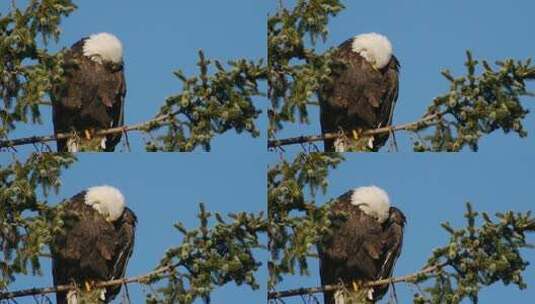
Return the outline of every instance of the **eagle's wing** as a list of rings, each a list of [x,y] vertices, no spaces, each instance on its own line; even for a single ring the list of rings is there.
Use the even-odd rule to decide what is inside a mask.
[[[113,73],[113,82],[112,84],[114,88],[113,93],[113,103],[110,110],[111,118],[111,123],[107,128],[112,128],[122,126],[124,125],[124,110],[126,91],[126,83],[124,74],[124,70],[122,69]],[[115,133],[107,136],[106,147],[105,151],[113,151],[115,147],[120,141],[122,133]]]
[[[116,279],[123,278],[125,275],[128,262],[133,252],[135,237],[135,227],[137,220],[135,215],[129,208],[125,208],[125,210],[119,221],[120,221],[117,232],[120,238],[115,250],[111,266],[111,274],[110,279]],[[109,301],[113,300],[120,291],[121,285],[117,285],[107,289],[106,296],[106,300]]]
[[[384,233],[384,237],[387,241],[385,245],[386,256],[389,258],[384,259],[384,262],[381,266],[381,270],[379,274],[377,279],[389,278],[392,274],[395,263],[399,256],[401,252],[403,241],[404,226],[406,221],[404,216],[399,209],[391,206],[390,216],[388,220],[388,225]]]
[[[400,66],[399,62],[395,56],[392,56],[391,62],[388,65],[384,75],[384,80],[387,89],[383,99],[384,101],[382,105],[380,120],[381,122],[381,127],[391,125],[392,123],[394,110],[395,108],[399,93],[399,70]]]
[[[401,253],[403,240],[404,226],[406,221],[404,216],[400,210],[394,207],[391,207],[390,212],[390,216],[386,224],[386,229],[384,230],[382,239],[386,240],[384,247],[384,253],[379,266],[379,271],[376,280],[389,278],[392,276],[395,264]],[[388,290],[389,285],[385,285],[374,288],[374,299],[381,299]]]
[[[379,124],[375,128],[383,127],[392,125],[394,111],[397,102],[399,91],[399,70],[400,66],[399,62],[395,56],[393,56],[389,64],[386,68],[383,80],[386,88],[380,110],[378,120]],[[375,136],[374,145],[380,147],[384,145],[388,139],[389,133],[386,133]]]
[[[126,83],[124,73],[125,72],[121,71],[120,76],[119,89],[119,93],[118,97],[119,101],[118,105],[120,109],[118,117],[114,118],[115,123],[113,124],[116,126],[120,126],[124,125],[124,111],[126,92]]]

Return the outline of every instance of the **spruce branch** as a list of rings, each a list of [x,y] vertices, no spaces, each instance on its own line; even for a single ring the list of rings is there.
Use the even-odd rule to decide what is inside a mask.
[[[197,298],[209,299],[211,292],[217,287],[232,282],[238,285],[246,284],[255,290],[259,288],[255,273],[259,268],[261,264],[252,251],[258,249],[265,250],[265,246],[260,242],[260,235],[266,232],[267,228],[266,221],[262,212],[258,214],[241,212],[236,214],[228,214],[231,221],[227,222],[219,213],[209,213],[201,202],[199,211],[200,226],[189,231],[179,222],[175,226],[178,232],[184,235],[184,239],[180,245],[167,250],[158,267],[154,270],[141,275],[125,278],[99,282],[95,284],[95,288],[102,288],[135,283],[147,285],[162,283],[165,278],[168,285],[146,295],[148,303],[159,303],[165,299],[172,301],[179,299],[179,303],[191,303]],[[0,292],[0,300],[28,296],[41,295],[79,289],[74,283],[65,285]],[[211,227],[209,221],[213,216],[217,222]]]
[[[161,267],[153,271],[140,275],[128,278],[116,279],[107,281],[97,282],[95,284],[95,288],[101,288],[136,283],[141,283],[143,284],[155,278],[162,278],[175,269],[183,264],[183,261],[172,265]],[[0,300],[9,299],[20,297],[38,295],[42,295],[52,293],[63,292],[77,289],[78,287],[72,283],[67,285],[60,285],[51,287],[39,288],[33,288],[14,291],[6,292],[0,292]]]
[[[269,112],[269,125],[268,134],[269,138],[273,138],[277,132],[281,130],[284,122],[295,122],[308,123],[307,103],[321,83],[325,81],[325,75],[330,68],[331,59],[327,56],[318,56],[313,47],[319,39],[326,40],[328,33],[327,25],[330,18],[334,17],[343,10],[344,6],[340,0],[299,0],[290,8],[280,7],[276,13],[268,17],[268,37],[269,97],[271,101],[271,108]]]
[[[528,234],[535,232],[535,221],[530,212],[518,213],[511,211],[496,214],[494,218],[483,212],[477,213],[468,202],[465,215],[467,224],[456,229],[445,222],[442,227],[450,237],[444,246],[434,249],[426,264],[425,268],[413,274],[369,283],[365,287],[404,282],[417,284],[418,290],[414,296],[414,303],[460,303],[466,299],[476,304],[480,292],[484,288],[498,283],[517,286],[520,290],[528,287],[524,281],[524,273],[530,263],[523,255],[523,250],[535,248],[528,240]],[[302,288],[278,292],[274,291],[279,283],[284,280],[286,275],[309,275],[309,263],[319,257],[314,249],[324,236],[334,232],[332,228],[335,215],[329,212],[331,201],[318,206],[314,201],[316,189],[326,190],[327,186],[329,167],[335,167],[341,161],[339,153],[305,153],[301,152],[291,162],[283,159],[268,169],[268,210],[271,259],[268,264],[270,277],[268,283],[268,298],[275,301],[279,298],[296,295],[304,295],[343,288],[344,286],[326,286],[310,288]],[[310,198],[305,195],[307,188],[311,190]]]
[[[269,230],[269,247],[271,258],[268,264],[270,277],[268,283],[268,288],[272,289],[277,283],[283,280],[283,275],[289,273],[293,274],[297,272],[308,275],[308,267],[307,258],[310,257],[309,248],[316,238],[324,229],[328,213],[326,208],[316,208],[313,199],[305,200],[306,191],[314,198],[318,192],[324,193],[327,189],[329,171],[336,168],[344,159],[342,153],[300,153],[291,161],[284,160],[270,167],[268,171],[268,208]]]
[[[119,133],[123,133],[135,131],[139,131],[148,132],[152,128],[165,125],[170,118],[179,114],[179,110],[172,113],[161,115],[153,119],[136,124],[126,126],[110,128],[97,131],[94,135],[98,136],[102,136]],[[29,144],[42,143],[75,137],[77,135],[73,133],[58,133],[54,135],[36,136],[0,141],[0,148],[7,148],[22,145]]]
[[[255,104],[255,98],[264,97],[264,93],[259,85],[266,80],[268,72],[263,59],[257,61],[242,59],[227,62],[227,68],[219,61],[205,58],[203,51],[199,50],[198,54],[199,58],[197,64],[200,73],[196,76],[188,77],[180,70],[175,71],[174,75],[182,84],[181,92],[167,98],[157,115],[163,115],[177,111],[180,113],[169,118],[165,134],[158,136],[157,140],[146,143],[146,150],[151,151],[190,151],[200,145],[206,152],[211,149],[211,140],[217,135],[232,130],[239,134],[248,133],[253,137],[257,137],[261,134],[256,125],[256,120],[262,111]]]
[[[402,282],[413,283],[419,281],[423,277],[428,277],[429,275],[441,270],[444,266],[448,265],[445,263],[435,265],[431,266],[428,266],[417,272],[402,276],[398,277],[394,277],[390,278],[367,282],[361,286],[363,288],[367,288],[389,284],[401,283]],[[295,296],[300,295],[304,295],[316,293],[339,290],[342,286],[340,285],[325,285],[325,286],[305,288],[300,288],[281,291],[272,291],[268,292],[268,299],[275,299],[279,298]],[[348,289],[353,287],[347,286]]]
[[[50,89],[52,84],[61,80],[63,55],[62,51],[51,56],[48,52],[46,47],[50,39],[58,40],[60,33],[60,24],[62,19],[70,15],[78,7],[69,0],[31,0],[24,8],[20,8],[13,4],[9,12],[0,15],[0,43],[1,47],[0,64],[0,98],[2,102],[0,106],[0,137],[5,137],[10,131],[14,130],[17,123],[26,123],[30,121],[34,123],[41,123],[41,115],[39,107],[39,101]]]
[[[201,202],[199,214],[200,225],[188,230],[181,222],[175,225],[177,232],[183,236],[179,244],[168,249],[154,271],[139,276],[97,283],[95,287],[105,287],[124,284],[137,283],[148,285],[152,292],[146,295],[148,303],[174,302],[191,303],[199,298],[208,300],[213,290],[226,284],[247,285],[256,290],[260,287],[257,277],[257,272],[262,264],[256,253],[266,250],[264,240],[267,229],[267,221],[263,212],[251,213],[242,212],[231,213],[226,217],[218,213],[210,213]],[[13,153],[13,162],[0,168],[0,255],[4,258],[0,263],[0,300],[33,295],[62,292],[78,287],[69,285],[11,291],[6,290],[19,274],[42,275],[40,257],[51,258],[49,251],[42,251],[46,247],[50,248],[56,234],[64,232],[64,212],[67,205],[63,204],[52,206],[39,198],[36,188],[41,185],[44,197],[50,189],[58,190],[61,184],[60,175],[62,169],[67,167],[76,160],[72,153],[57,154],[53,153],[32,153],[26,162],[19,162]]]
[[[265,246],[260,240],[260,235],[265,233],[267,229],[266,219],[263,213],[255,214],[242,212],[235,214],[228,214],[231,221],[227,221],[218,213],[213,214],[205,209],[201,202],[198,216],[200,224],[196,229],[187,230],[182,223],[176,223],[175,228],[184,237],[180,245],[168,249],[159,264],[163,266],[184,260],[183,266],[186,272],[172,272],[163,283],[159,277],[151,282],[153,283],[159,282],[165,285],[156,292],[147,295],[147,303],[192,303],[197,297],[209,302],[212,291],[217,287],[233,282],[237,285],[247,285],[256,290],[261,286],[257,283],[256,272],[262,264],[254,253],[258,250],[265,250]]]
[[[15,275],[22,273],[30,273],[39,274],[41,269],[39,256],[43,254],[42,244],[48,243],[52,236],[53,232],[59,230],[61,225],[61,210],[53,213],[53,208],[48,206],[46,201],[39,199],[39,197],[47,197],[50,191],[58,192],[61,183],[60,174],[76,161],[75,155],[66,153],[33,153],[23,162],[18,160],[16,154],[13,154],[13,160],[10,165],[0,166],[0,254],[3,258],[0,262],[0,290],[2,290],[15,280]]]
[[[414,131],[410,125],[406,130],[416,134],[413,144],[413,151],[459,151],[466,148],[476,152],[481,138],[498,130],[508,133],[515,133],[522,138],[528,136],[523,124],[529,111],[521,98],[535,96],[527,87],[527,82],[535,80],[535,67],[530,59],[523,61],[508,59],[496,62],[494,66],[483,60],[479,61],[474,59],[470,51],[467,51],[466,74],[456,77],[446,70],[441,73],[450,83],[449,91],[433,99],[423,117],[426,118],[434,113],[446,113],[426,124],[420,125]],[[327,81],[332,80],[333,71],[341,64],[333,56],[334,47],[320,53],[316,47],[317,38],[325,38],[328,32],[327,25],[330,17],[335,17],[344,7],[340,1],[330,0],[300,0],[290,8],[280,7],[268,20],[268,37],[269,95],[271,106],[268,110],[269,121],[268,138],[268,148],[279,147],[347,136],[346,134],[329,134],[297,137],[277,140],[277,134],[288,124],[310,124],[309,107],[318,103],[318,96]],[[405,130],[402,126],[369,130],[363,135],[370,135]]]
[[[202,51],[199,51],[198,75],[186,76],[180,69],[173,73],[181,83],[181,91],[166,99],[153,120],[140,124],[103,130],[96,135],[103,135],[124,132],[127,137],[127,131],[141,131],[157,133],[144,145],[147,151],[191,151],[199,146],[208,151],[212,140],[215,136],[230,131],[238,133],[249,133],[253,138],[260,135],[256,120],[262,112],[254,99],[266,96],[261,84],[267,80],[267,68],[263,60],[240,59],[228,61],[226,65],[217,60],[206,59]],[[57,42],[60,32],[59,24],[62,18],[67,16],[77,8],[70,0],[31,0],[23,10],[13,5],[10,12],[0,16],[0,101],[0,147],[13,147],[18,145],[43,143],[73,136],[68,134],[40,136],[8,140],[10,134],[20,124],[42,124],[41,106],[50,106],[50,102],[42,99],[46,96],[50,96],[55,84],[62,82],[64,75],[64,49],[52,55],[46,48],[39,48],[40,42],[46,46],[49,39],[54,38]],[[165,123],[157,123],[160,118],[165,119]]]
[[[421,129],[425,128],[434,124],[445,114],[445,112],[428,115],[416,121],[395,126],[382,127],[380,128],[367,130],[361,133],[361,136],[369,136],[387,133],[392,133],[402,131],[416,132]],[[338,133],[327,133],[319,135],[303,136],[274,140],[268,140],[268,148],[275,148],[287,145],[296,144],[309,143],[329,139],[333,139],[345,136],[352,136],[348,134]]]

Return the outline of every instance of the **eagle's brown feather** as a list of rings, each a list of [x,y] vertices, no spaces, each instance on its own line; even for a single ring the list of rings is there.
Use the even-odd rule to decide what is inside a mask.
[[[64,81],[53,86],[51,94],[54,129],[55,133],[67,133],[75,131],[83,141],[84,130],[97,130],[120,126],[124,124],[123,118],[124,104],[126,89],[123,66],[106,62],[98,63],[83,55],[83,47],[86,37],[73,45],[64,55]],[[121,133],[106,135],[106,151],[113,151],[120,140]],[[67,139],[57,140],[58,151],[67,151]]]
[[[377,70],[360,55],[352,50],[352,38],[339,45],[333,56],[338,64],[331,74],[331,79],[322,86],[319,93],[320,109],[320,120],[323,133],[336,133],[341,130],[347,133],[353,130],[368,130],[391,125],[393,112],[398,95],[399,79],[399,63],[394,55],[384,68]],[[385,144],[388,138],[388,134],[374,136],[373,151],[377,150]],[[335,151],[334,139],[326,139],[324,143],[326,153]]]
[[[125,273],[127,262],[133,250],[135,231],[136,217],[130,209],[126,208],[120,218],[113,223],[109,222],[92,207],[84,203],[85,191],[76,195],[66,202],[63,232],[55,236],[51,245],[52,261],[52,268],[54,285],[61,285],[75,283],[81,287],[86,282],[105,281],[123,277]],[[120,286],[106,288],[106,303],[112,300],[119,292]],[[57,292],[57,304],[67,303],[66,293]]]
[[[351,204],[351,190],[338,198],[330,208],[334,218],[332,233],[325,237],[318,245],[318,250],[320,261],[320,275],[322,285],[330,285],[342,283],[347,286],[353,281],[371,281],[386,278],[391,276],[395,262],[401,251],[405,218],[397,208],[390,208],[390,217],[382,224],[362,211],[358,207]],[[374,288],[374,299],[380,299],[388,289],[388,285]],[[325,304],[335,304],[333,292],[324,292]]]

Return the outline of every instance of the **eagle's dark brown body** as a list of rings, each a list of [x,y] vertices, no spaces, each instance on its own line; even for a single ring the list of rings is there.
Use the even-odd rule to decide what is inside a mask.
[[[398,95],[399,79],[399,61],[393,56],[388,64],[380,70],[376,69],[360,55],[352,50],[352,38],[340,45],[333,55],[335,59],[345,65],[333,71],[331,80],[322,87],[319,95],[320,105],[320,117],[322,133],[336,133],[342,130],[346,133],[357,129],[364,130],[387,126],[391,125],[393,112]],[[382,135],[378,135],[374,138],[372,150],[376,151],[385,144],[388,138],[388,133]],[[324,140],[324,151],[329,152],[335,152],[334,139]]]
[[[318,246],[320,261],[320,273],[322,285],[330,285],[342,283],[351,286],[351,282],[355,281],[359,282],[372,281],[391,277],[396,259],[399,257],[401,251],[405,221],[405,217],[398,208],[390,207],[390,217],[382,224],[375,219],[362,212],[358,207],[351,204],[351,190],[338,198],[330,210],[335,214],[346,213],[347,218],[334,223],[335,227],[332,234],[325,238]],[[388,289],[388,285],[374,288],[373,295],[374,301],[382,298]],[[325,304],[335,304],[334,292],[324,292]]]
[[[90,206],[84,203],[85,191],[76,195],[67,202],[64,233],[56,236],[51,247],[54,286],[75,283],[81,288],[85,288],[85,282],[91,282],[106,281],[124,277],[128,260],[132,254],[135,235],[136,215],[126,207],[121,217],[113,223],[108,222],[103,216]],[[120,292],[120,285],[106,289],[105,298],[105,303],[109,302]],[[57,304],[67,304],[66,293],[57,293]]]
[[[115,64],[108,62],[98,63],[83,55],[83,47],[86,37],[73,45],[66,53],[64,59],[64,82],[54,86],[51,95],[53,110],[54,133],[68,133],[75,131],[83,140],[85,130],[96,130],[122,126],[124,122],[123,116],[126,87],[123,68],[122,64]],[[106,136],[106,144],[105,151],[113,151],[120,140],[121,132]],[[68,151],[67,139],[57,140],[58,151]]]

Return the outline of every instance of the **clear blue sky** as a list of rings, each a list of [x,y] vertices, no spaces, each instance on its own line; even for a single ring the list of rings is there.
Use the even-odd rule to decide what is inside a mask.
[[[257,155],[250,153],[241,155],[216,153],[165,153],[97,154],[81,154],[77,163],[62,175],[62,187],[58,195],[51,196],[48,201],[54,204],[79,192],[90,186],[104,184],[113,185],[122,191],[130,208],[137,214],[138,222],[135,248],[127,270],[127,275],[131,276],[145,273],[156,267],[168,248],[180,244],[182,237],[172,226],[180,220],[188,228],[198,227],[198,202],[204,202],[208,211],[217,211],[223,214],[242,211],[255,212],[266,210],[266,184],[265,173],[267,153]],[[246,286],[236,287],[232,284],[217,290],[213,293],[213,303],[261,303],[265,300],[266,264],[267,254],[263,252],[258,256],[264,263],[257,275],[262,288],[255,291]],[[49,260],[45,259],[41,261],[43,266],[43,277],[18,277],[16,283],[10,286],[11,290],[34,287],[43,287],[52,285]],[[144,303],[144,294],[139,285],[131,285],[129,289],[133,303]],[[0,152],[0,165],[5,165],[11,160],[11,154]],[[17,299],[18,303],[36,303],[30,298]]]
[[[417,0],[405,1],[384,0],[380,1],[343,1],[347,8],[329,22],[329,36],[326,42],[318,44],[318,50],[323,50],[336,45],[357,34],[368,32],[378,32],[387,35],[394,46],[394,53],[401,62],[400,93],[394,116],[394,124],[414,121],[423,115],[433,99],[449,90],[449,83],[439,72],[444,69],[449,69],[455,75],[465,75],[465,50],[470,49],[476,59],[485,59],[492,63],[505,58],[526,59],[535,55],[535,41],[533,37],[532,13],[535,9],[535,2],[523,0],[506,3],[498,0],[480,1],[465,1],[459,0],[437,1]],[[499,131],[481,141],[480,151],[507,151],[535,149],[533,138],[535,131],[535,113],[529,113],[524,125],[529,132],[528,139],[522,139],[512,134],[505,136]],[[276,136],[280,138],[303,135],[320,134],[319,115],[317,109],[310,107],[311,125],[292,124]],[[412,147],[409,134],[400,132],[397,136],[400,151],[411,151]],[[533,111],[533,97],[524,104]],[[287,150],[301,149],[298,145]],[[531,83],[530,88],[535,91],[535,84]],[[295,1],[282,0],[287,4]],[[320,149],[324,146],[318,142]]]
[[[326,195],[319,195],[317,199],[318,204],[322,204],[355,187],[369,185],[376,185],[383,188],[388,192],[393,205],[401,209],[407,217],[403,251],[395,269],[394,275],[402,275],[412,273],[421,268],[431,255],[433,249],[448,243],[449,235],[439,224],[448,221],[455,227],[464,227],[465,202],[470,201],[477,211],[484,211],[492,215],[501,211],[512,210],[525,212],[533,208],[535,193],[535,178],[532,173],[535,163],[535,158],[532,153],[525,152],[503,156],[487,153],[442,153],[418,154],[414,153],[346,154],[346,159],[329,177],[329,187]],[[501,283],[481,293],[480,303],[530,303],[535,296],[535,268],[531,264],[524,273],[528,289],[520,291],[515,287],[503,287]],[[310,277],[300,276],[289,277],[278,286],[279,290],[301,287],[320,286],[319,270],[317,260],[311,260]],[[411,303],[413,290],[406,285],[401,284],[396,287],[400,303]],[[523,251],[528,261],[535,264],[535,251]],[[304,303],[299,297],[285,299],[288,304]],[[535,244],[535,235],[530,235],[527,240]],[[271,162],[277,162],[278,156],[272,155]]]
[[[78,6],[78,10],[62,21],[61,26],[63,33],[57,45],[52,43],[49,49],[54,51],[70,46],[84,36],[100,32],[111,32],[118,36],[123,43],[127,89],[125,112],[125,124],[138,123],[153,118],[167,97],[181,91],[181,82],[171,73],[180,68],[188,75],[198,74],[197,62],[199,49],[203,49],[207,58],[219,60],[224,63],[231,59],[245,58],[257,60],[266,56],[266,17],[269,5],[268,1],[235,0],[231,1],[173,1],[167,0],[156,3],[141,1],[74,1]],[[246,134],[238,135],[233,131],[215,139],[212,146],[213,151],[237,152],[243,149],[242,143],[247,143],[250,151],[265,151],[265,132],[261,132],[262,136],[255,139]],[[15,132],[11,134],[11,138],[33,135],[48,135],[53,133],[50,110],[44,109],[43,114],[44,125],[23,125]],[[133,151],[143,151],[144,138],[140,133],[134,133],[129,137]],[[264,112],[258,120],[260,130],[265,130],[267,119]],[[6,12],[11,1],[0,1],[0,12]],[[268,104],[259,99],[256,103],[258,107],[265,108]],[[23,6],[28,0],[17,0],[18,6]],[[21,150],[32,149],[31,146]]]

